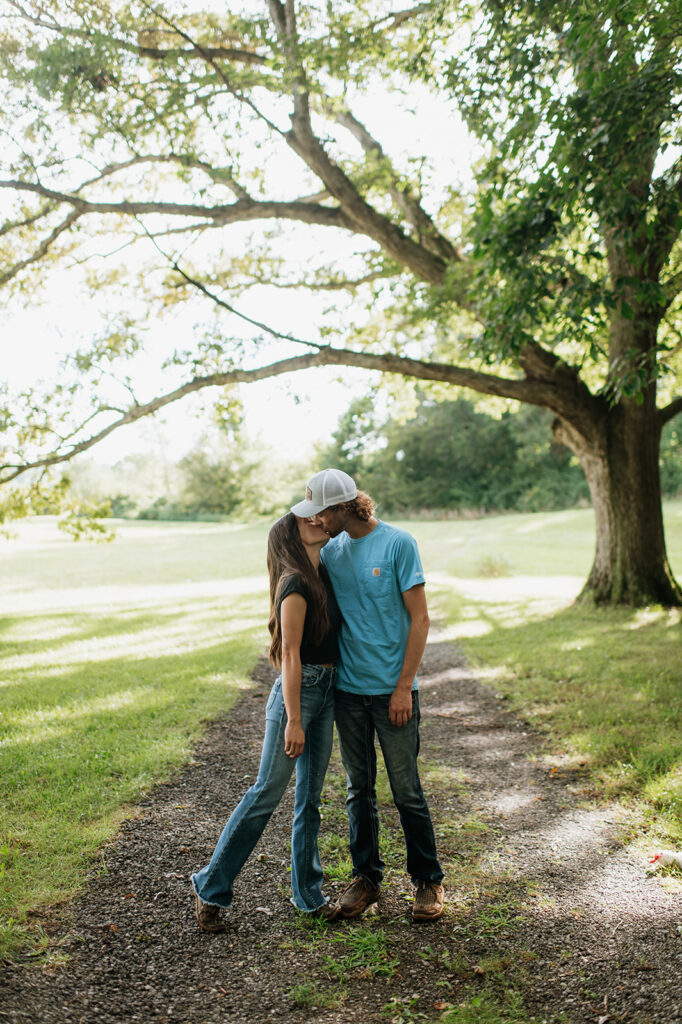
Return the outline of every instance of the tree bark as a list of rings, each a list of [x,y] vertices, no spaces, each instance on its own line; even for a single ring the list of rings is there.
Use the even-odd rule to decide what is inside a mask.
[[[589,484],[596,523],[596,544],[594,562],[579,599],[609,604],[682,606],[682,591],[672,575],[666,552],[662,512],[659,465],[660,422],[659,413],[646,402],[638,405],[632,400],[624,400],[593,422],[589,437],[561,418],[555,421],[554,432],[557,439],[568,446],[579,458]]]

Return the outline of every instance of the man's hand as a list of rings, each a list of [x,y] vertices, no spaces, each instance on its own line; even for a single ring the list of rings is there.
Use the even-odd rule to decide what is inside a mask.
[[[391,724],[400,727],[405,725],[412,716],[412,694],[411,689],[396,688],[393,692],[390,699],[388,713]]]
[[[298,758],[302,753],[304,748],[305,738],[304,732],[300,723],[294,723],[288,722],[285,729],[285,754],[292,758]]]
[[[418,584],[402,593],[402,598],[410,619],[410,624],[403,663],[399,677],[389,703],[389,721],[396,726],[404,726],[412,716],[412,688],[417,670],[425,648],[429,626],[429,618],[426,604],[424,584]]]

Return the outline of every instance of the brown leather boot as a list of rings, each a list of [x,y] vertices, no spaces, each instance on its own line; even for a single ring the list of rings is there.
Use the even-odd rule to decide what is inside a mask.
[[[353,918],[359,916],[369,906],[377,902],[380,892],[380,886],[375,887],[362,877],[357,875],[337,900],[338,916],[345,918]]]
[[[444,904],[444,888],[441,884],[425,881],[418,881],[412,912],[413,919],[419,921],[429,921],[438,919],[443,914]]]
[[[220,907],[204,902],[195,892],[195,916],[200,928],[205,931],[213,933],[224,932],[225,926],[220,917]]]

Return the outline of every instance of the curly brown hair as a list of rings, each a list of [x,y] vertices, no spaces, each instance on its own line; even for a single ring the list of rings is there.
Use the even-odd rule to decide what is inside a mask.
[[[363,522],[368,522],[374,514],[376,503],[368,494],[362,491],[358,490],[356,498],[330,507],[324,511],[339,511],[346,512],[355,516]]]

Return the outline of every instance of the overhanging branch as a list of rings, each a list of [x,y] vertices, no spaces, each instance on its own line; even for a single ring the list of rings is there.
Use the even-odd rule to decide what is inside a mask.
[[[118,44],[133,52],[137,52],[140,56],[157,60],[200,57],[205,60],[206,56],[212,60],[226,60],[230,62],[234,62],[258,65],[263,65],[267,63],[266,58],[252,51],[233,47],[213,46],[202,46],[202,53],[198,53],[196,49],[169,48],[117,43]]]
[[[217,305],[251,325],[256,327],[279,340],[284,340],[319,350],[325,347],[317,343],[304,340],[287,333],[280,332],[261,321],[255,319],[241,312],[225,300],[218,296],[205,285],[184,271],[175,260],[170,259],[169,261],[176,272],[190,285]]]
[[[671,420],[676,416],[682,413],[682,396],[678,396],[670,404],[659,411],[659,420],[662,426]]]
[[[391,196],[407,221],[412,226],[421,242],[436,255],[448,261],[458,262],[462,260],[462,254],[440,232],[429,215],[425,211],[418,200],[405,186],[401,186],[396,172],[378,140],[373,137],[362,123],[346,107],[335,111],[332,104],[326,104],[326,108],[338,123],[349,131],[368,155],[372,155],[378,160],[388,163],[393,180],[389,188]]]
[[[57,191],[40,184],[18,180],[0,180],[0,188],[33,193],[58,202],[70,205],[81,214],[98,213],[108,213],[126,216],[137,216],[156,213],[173,216],[202,217],[216,226],[262,219],[286,219],[353,230],[356,225],[337,207],[330,207],[313,203],[297,202],[261,201],[241,199],[234,203],[211,206],[188,203],[139,202],[125,200],[120,202],[100,202],[87,200],[77,194]]]
[[[449,261],[419,242],[409,237],[401,227],[368,203],[340,165],[332,158],[312,127],[307,82],[300,57],[293,0],[268,0],[270,16],[281,43],[291,83],[293,110],[290,116],[292,129],[284,136],[291,149],[310,168],[340,205],[342,211],[353,225],[356,232],[372,238],[393,258],[397,260],[422,279],[434,284],[441,284]]]
[[[78,211],[74,210],[58,225],[51,232],[28,257],[17,262],[0,274],[0,286],[11,280],[25,268],[38,261],[45,256],[58,237],[69,230],[78,220],[81,215]]]
[[[255,382],[310,368],[329,365],[349,366],[447,383],[470,388],[480,393],[515,399],[533,404],[555,408],[560,404],[557,388],[546,382],[510,379],[479,372],[468,368],[417,360],[388,353],[378,354],[326,347],[315,352],[293,357],[252,369],[234,369],[205,376],[198,376],[181,386],[146,403],[135,403],[105,427],[80,442],[70,445],[66,451],[56,450],[43,457],[20,464],[0,464],[0,484],[11,482],[30,470],[45,469],[67,462],[77,455],[94,447],[115,431],[154,413],[191,394],[205,388]]]
[[[252,50],[228,46],[206,46],[202,48],[203,52],[199,53],[195,47],[186,49],[179,47],[163,47],[144,44],[143,39],[147,36],[154,36],[153,30],[140,30],[137,43],[124,39],[108,36],[108,43],[118,49],[155,60],[187,58],[204,59],[206,55],[215,60],[262,65],[266,64],[266,58]],[[60,24],[56,19],[50,20],[39,16],[33,15],[15,0],[9,0],[10,5],[16,10],[18,17],[36,26],[58,34],[64,38],[93,39],[93,33],[89,30]]]

